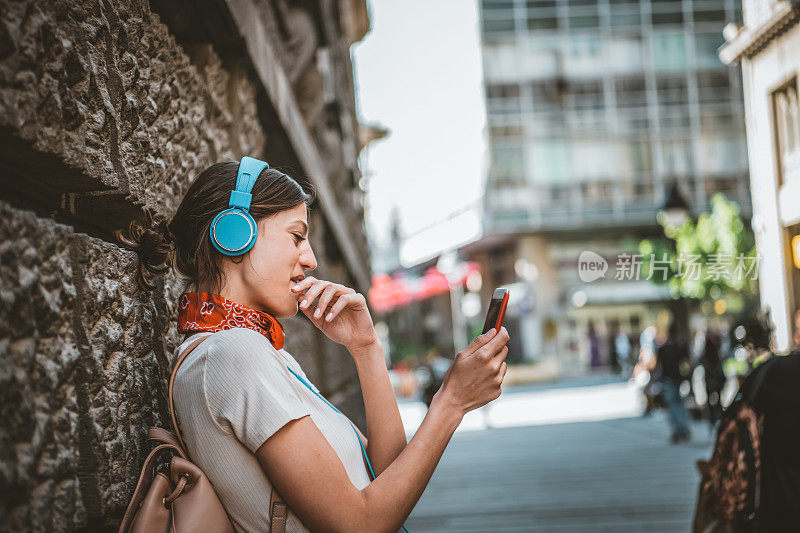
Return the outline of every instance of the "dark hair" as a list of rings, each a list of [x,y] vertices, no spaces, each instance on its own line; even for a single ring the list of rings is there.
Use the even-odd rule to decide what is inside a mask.
[[[147,220],[146,226],[138,220],[133,220],[126,232],[115,230],[113,234],[118,243],[125,248],[137,252],[139,259],[138,280],[141,285],[151,290],[155,287],[147,279],[172,267],[185,278],[184,291],[188,288],[209,287],[219,288],[222,283],[221,261],[226,257],[212,245],[209,234],[211,223],[217,214],[228,207],[231,191],[235,188],[239,162],[224,162],[212,165],[196,177],[185,194],[171,221],[155,221],[149,209],[144,209]],[[251,191],[252,199],[249,214],[257,221],[305,202],[309,207],[316,195],[309,182],[300,183],[282,172],[270,168],[261,172]]]

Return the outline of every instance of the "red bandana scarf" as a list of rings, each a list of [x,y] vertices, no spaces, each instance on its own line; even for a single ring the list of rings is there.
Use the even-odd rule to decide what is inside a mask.
[[[182,333],[191,333],[205,331],[216,332],[237,327],[249,328],[257,331],[267,337],[278,351],[284,347],[284,330],[278,321],[268,313],[256,310],[213,293],[203,292],[190,292],[180,295],[179,302],[178,331]]]

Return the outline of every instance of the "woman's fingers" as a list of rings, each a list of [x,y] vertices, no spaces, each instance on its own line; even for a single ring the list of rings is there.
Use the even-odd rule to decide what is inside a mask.
[[[339,297],[337,301],[333,306],[328,314],[324,319],[329,322],[335,318],[348,304],[353,298],[351,294],[344,294]]]
[[[477,349],[474,353],[489,358],[500,352],[509,340],[509,335],[505,327],[501,327],[500,331],[481,347]]]
[[[330,282],[322,280],[316,280],[311,286],[305,294],[300,296],[301,302],[300,307],[309,307]]]
[[[303,311],[307,310],[313,312],[313,318],[317,319],[322,318],[327,308],[330,306],[343,295],[357,294],[355,290],[346,286],[319,279],[309,276],[292,287],[292,291],[298,294],[298,300]],[[310,305],[319,298],[316,306]],[[303,291],[307,291],[303,294],[299,294]]]
[[[309,276],[297,283],[292,288],[293,291],[297,293],[311,286],[311,285],[318,280],[312,276]]]
[[[314,318],[321,318],[328,306],[330,301],[335,295],[341,291],[343,286],[331,283],[324,290],[319,298],[316,310],[314,314]]]
[[[495,359],[501,361],[505,361],[506,358],[508,353],[508,348],[507,346],[503,346],[503,348],[495,355]]]
[[[488,343],[491,339],[495,337],[497,332],[494,327],[487,332],[476,337],[462,352],[465,356],[473,353]]]

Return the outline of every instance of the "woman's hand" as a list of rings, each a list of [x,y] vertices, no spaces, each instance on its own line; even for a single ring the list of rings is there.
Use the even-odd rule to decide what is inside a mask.
[[[298,296],[301,311],[309,318],[314,325],[333,341],[343,345],[352,353],[361,350],[379,342],[374,327],[364,296],[352,289],[345,286],[309,276],[295,285],[292,289]],[[312,303],[319,297],[316,306]]]
[[[503,326],[498,334],[494,328],[488,332],[475,338],[469,346],[457,354],[454,361],[443,378],[443,384],[434,397],[434,401],[442,401],[459,411],[462,415],[495,399],[500,395],[502,382],[507,369],[505,359],[508,353],[507,343],[510,338],[507,331]]]

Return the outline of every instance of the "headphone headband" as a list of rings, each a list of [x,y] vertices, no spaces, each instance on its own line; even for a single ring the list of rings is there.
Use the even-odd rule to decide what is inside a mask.
[[[252,197],[251,192],[253,186],[257,178],[264,169],[269,167],[268,163],[248,156],[243,156],[240,162],[237,177],[236,189],[231,192],[229,203],[229,207],[237,207],[247,211],[250,206]]]

